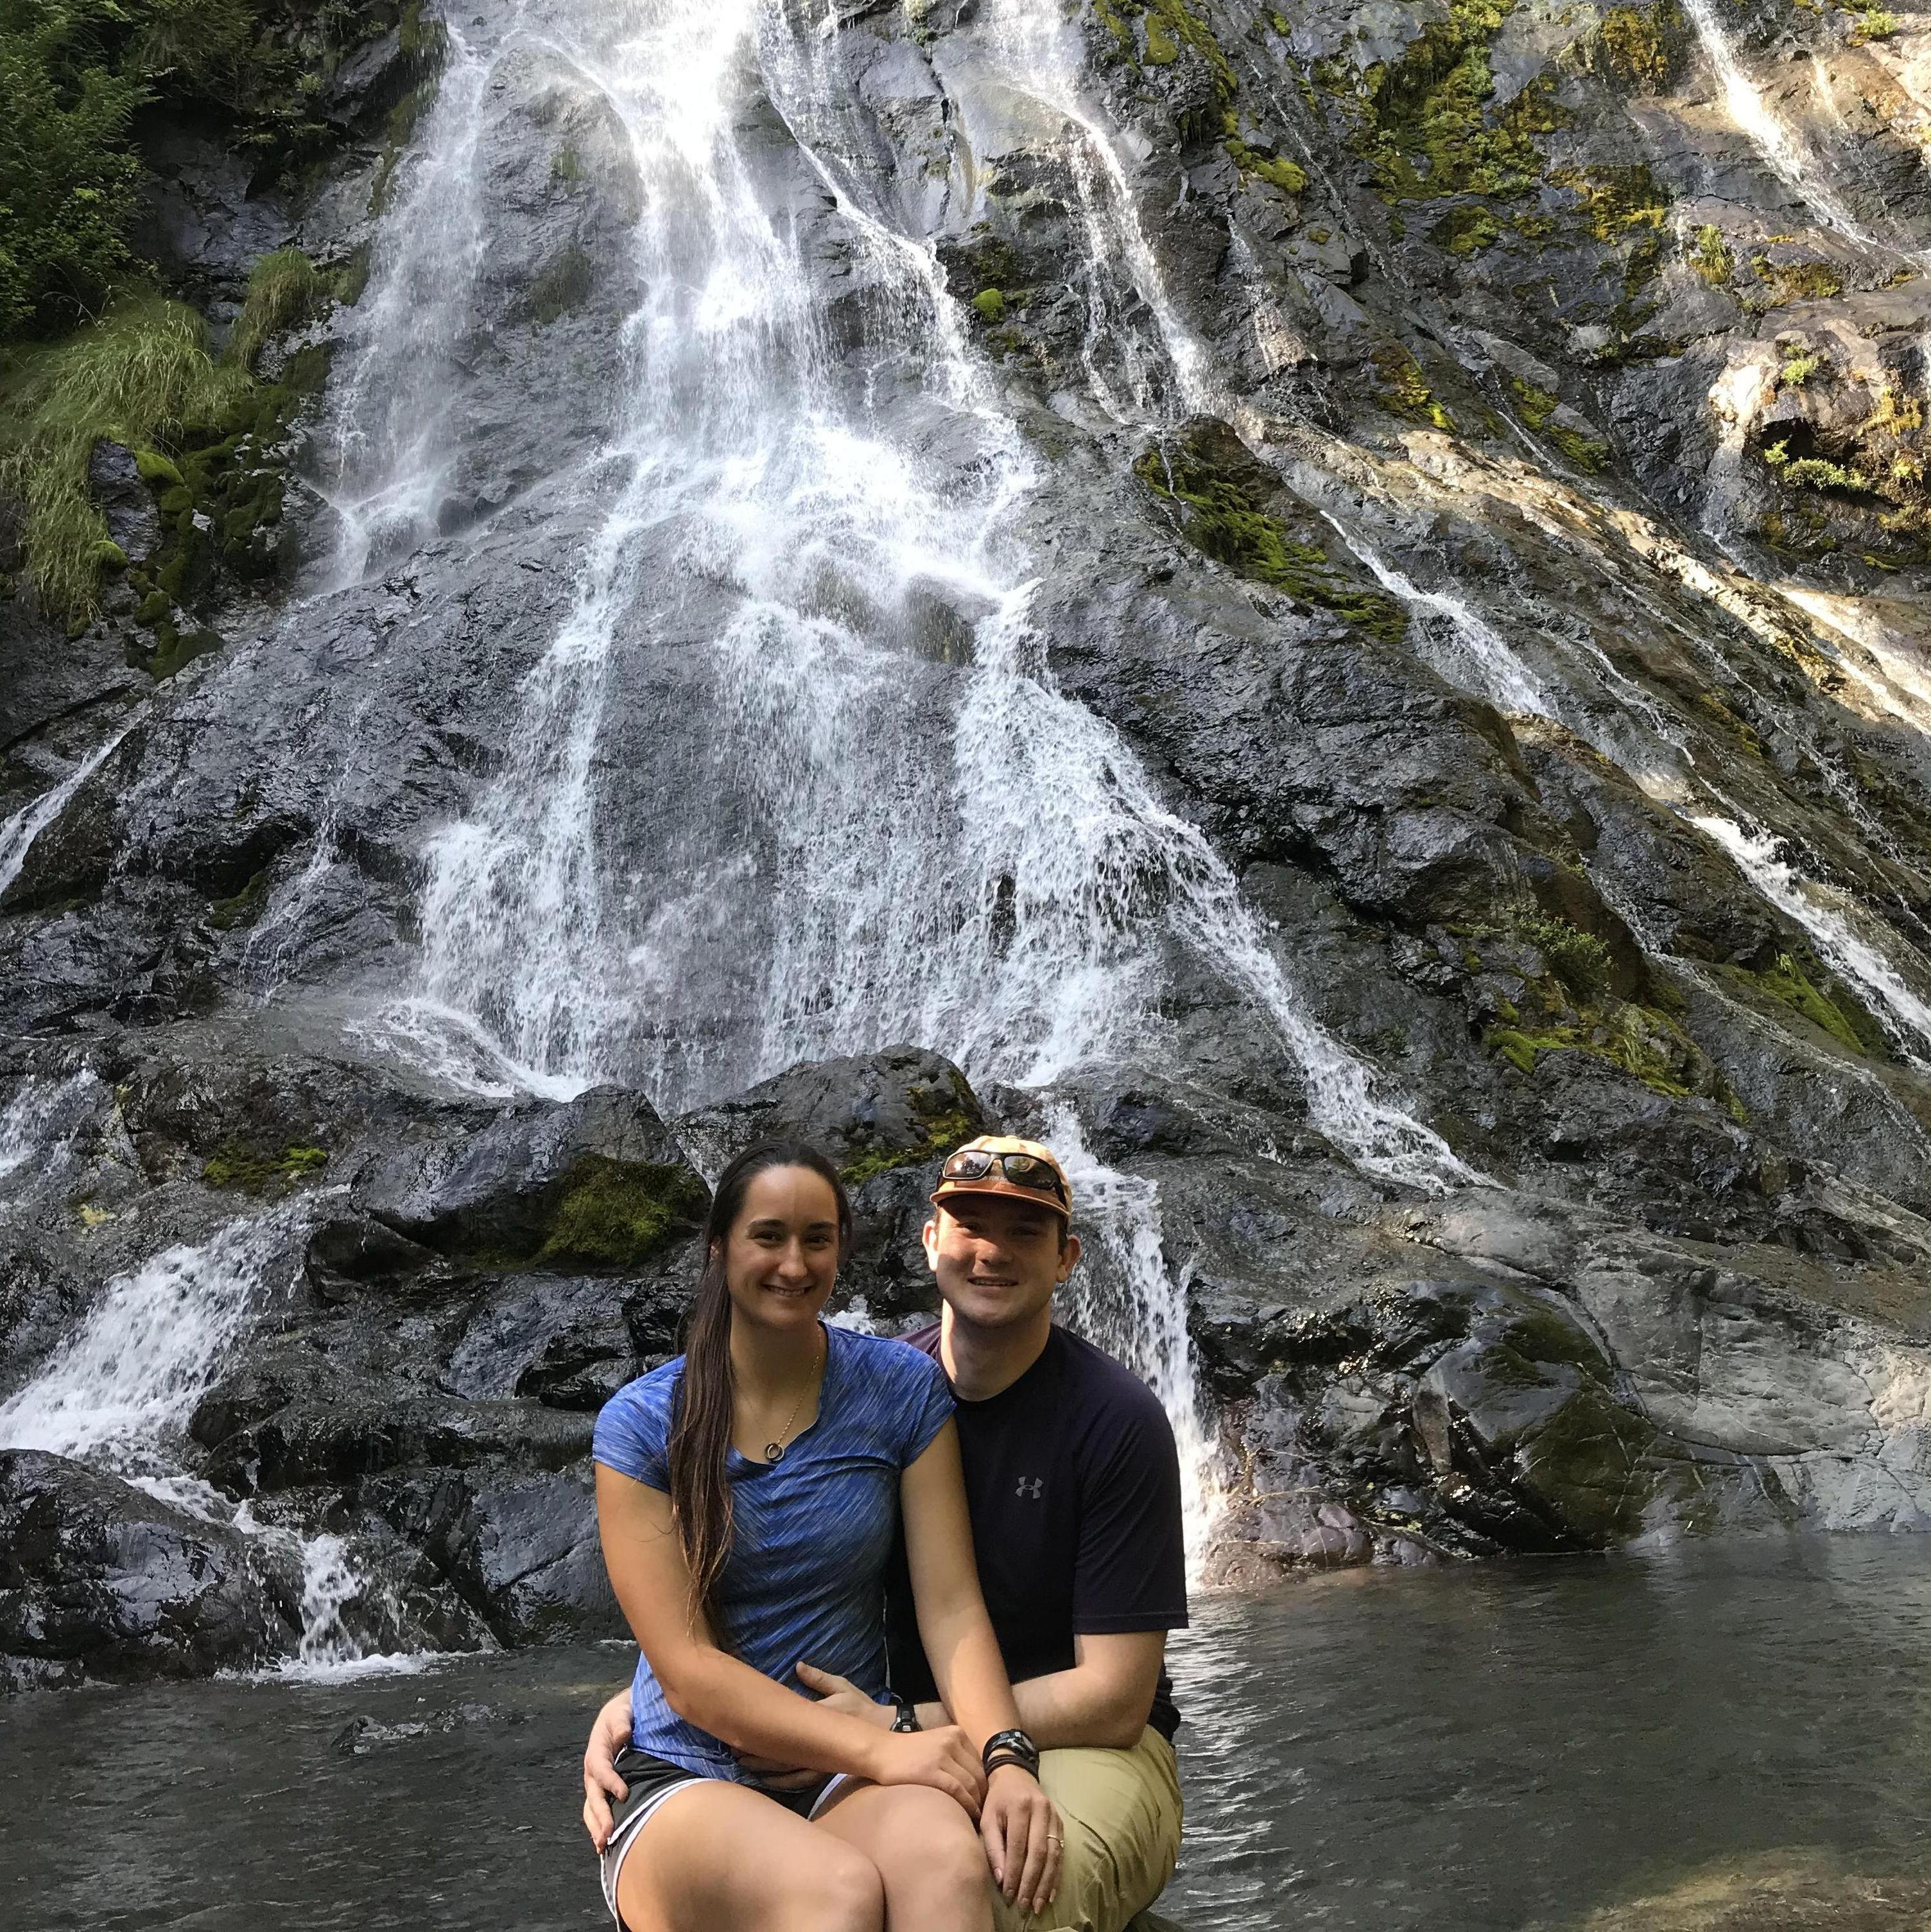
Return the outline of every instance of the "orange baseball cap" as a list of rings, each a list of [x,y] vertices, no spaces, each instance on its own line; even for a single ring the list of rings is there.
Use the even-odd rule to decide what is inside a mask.
[[[1061,1163],[1048,1148],[1036,1142],[1012,1136],[985,1136],[970,1140],[946,1158],[938,1186],[929,1198],[937,1206],[961,1195],[994,1196],[1047,1204],[1071,1220],[1072,1209],[1070,1184]]]

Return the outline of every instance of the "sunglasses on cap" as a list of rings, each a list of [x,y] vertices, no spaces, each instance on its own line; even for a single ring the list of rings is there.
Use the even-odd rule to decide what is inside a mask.
[[[1067,1202],[1067,1190],[1062,1178],[1051,1164],[1024,1152],[999,1152],[983,1149],[965,1149],[948,1157],[941,1171],[941,1181],[976,1181],[986,1178],[997,1165],[1007,1180],[1018,1186],[1052,1196],[1063,1204]]]

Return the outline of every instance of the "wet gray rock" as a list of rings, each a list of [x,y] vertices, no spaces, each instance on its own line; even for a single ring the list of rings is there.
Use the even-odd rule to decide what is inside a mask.
[[[298,1565],[232,1531],[180,1514],[116,1478],[52,1454],[0,1450],[0,1658],[23,1664],[28,1681],[48,1682],[54,1672],[107,1677],[196,1676],[257,1664],[283,1650],[298,1631]]]

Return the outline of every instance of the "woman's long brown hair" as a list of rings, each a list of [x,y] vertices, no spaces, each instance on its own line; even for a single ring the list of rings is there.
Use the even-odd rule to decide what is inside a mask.
[[[733,1535],[732,1499],[726,1472],[733,1417],[734,1379],[730,1348],[733,1309],[725,1271],[728,1238],[753,1178],[772,1168],[799,1166],[827,1181],[836,1202],[841,1260],[850,1246],[853,1222],[849,1198],[837,1169],[822,1151],[802,1142],[778,1138],[752,1147],[730,1162],[716,1183],[705,1228],[706,1259],[686,1322],[685,1359],[675,1401],[668,1456],[669,1490],[673,1520],[691,1580],[694,1610],[701,1610],[717,1643],[730,1648],[718,1604],[718,1586],[730,1555]]]

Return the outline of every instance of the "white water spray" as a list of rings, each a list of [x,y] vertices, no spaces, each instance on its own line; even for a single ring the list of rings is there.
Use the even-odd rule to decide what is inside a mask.
[[[1693,817],[1691,822],[1722,847],[1762,896],[1807,931],[1825,964],[1858,989],[1908,1057],[1922,1066],[1931,1045],[1931,1007],[1906,983],[1885,954],[1858,932],[1845,911],[1826,903],[1821,888],[1801,875],[1783,854],[1781,842],[1765,830],[1749,831],[1732,820],[1712,814]]]
[[[1189,1557],[1194,1565],[1202,1560],[1221,1502],[1214,1437],[1200,1412],[1195,1355],[1186,1319],[1188,1269],[1174,1270],[1165,1253],[1156,1182],[1111,1170],[1090,1154],[1076,1109],[1063,1100],[1048,1108],[1047,1136],[1067,1171],[1087,1250],[1064,1306],[1069,1327],[1130,1367],[1159,1397],[1173,1426],[1178,1453]]]
[[[303,1564],[304,1628],[291,1670],[319,1672],[395,1666],[395,1658],[369,1658],[343,1624],[343,1608],[381,1588],[354,1568],[344,1539],[332,1535],[307,1539],[286,1527],[268,1526],[182,1468],[176,1447],[200,1399],[214,1384],[229,1354],[275,1292],[271,1277],[278,1258],[286,1256],[292,1220],[286,1211],[229,1223],[202,1245],[175,1246],[110,1281],[83,1319],[33,1378],[0,1407],[0,1448],[38,1450],[101,1466],[177,1510],[283,1546]]]
[[[0,892],[4,892],[19,875],[34,842],[59,816],[82,785],[106,760],[127,734],[125,726],[88,754],[67,776],[0,824]]]

